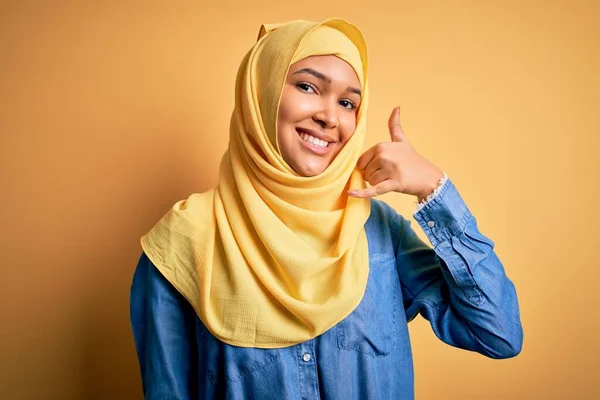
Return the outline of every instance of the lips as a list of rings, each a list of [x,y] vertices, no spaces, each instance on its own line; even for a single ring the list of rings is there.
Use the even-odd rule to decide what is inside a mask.
[[[336,141],[327,135],[318,131],[306,128],[298,127],[297,126],[296,131],[299,133],[305,133],[314,137],[321,140],[325,141],[329,143],[335,142]]]
[[[301,128],[296,128],[296,132],[301,143],[305,148],[315,154],[320,155],[324,155],[330,152],[333,147],[333,143],[327,139],[328,145],[324,147],[317,145],[303,139],[302,135],[306,134],[322,140],[326,140],[318,137],[324,135],[313,135],[314,131],[308,130]]]

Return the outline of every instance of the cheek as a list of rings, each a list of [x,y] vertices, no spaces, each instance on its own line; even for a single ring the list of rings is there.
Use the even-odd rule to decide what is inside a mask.
[[[344,116],[340,122],[340,132],[342,136],[342,140],[345,144],[353,135],[356,128],[356,118],[355,114],[348,113],[348,116]]]
[[[282,119],[288,119],[292,117],[294,112],[294,108],[295,107],[291,106],[297,103],[296,94],[294,89],[291,85],[287,85],[284,89],[280,100],[279,109],[279,114],[278,116]]]
[[[318,107],[317,97],[313,96],[307,95],[299,91],[293,86],[289,86],[284,91],[280,103],[278,117],[282,123],[296,123],[312,116]]]
[[[284,141],[286,126],[289,124],[293,117],[292,115],[293,109],[291,106],[292,102],[285,90],[280,101],[279,108],[277,118],[277,129],[278,143]]]
[[[286,119],[289,118],[289,115],[292,110],[291,105],[293,101],[292,102],[291,96],[285,90],[280,101],[279,107],[278,118],[282,119]]]

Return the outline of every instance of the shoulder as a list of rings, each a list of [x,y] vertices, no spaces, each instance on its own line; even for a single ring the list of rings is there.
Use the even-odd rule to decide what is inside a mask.
[[[132,290],[137,294],[143,294],[144,296],[155,297],[161,296],[165,298],[175,298],[180,299],[181,295],[155,265],[145,252],[142,252],[138,261],[134,274],[132,286]]]
[[[402,225],[406,220],[403,216],[398,213],[395,209],[385,202],[377,199],[372,198],[370,199],[371,207],[371,212],[367,223],[370,223],[378,225],[387,225],[391,227],[398,225]]]
[[[371,213],[365,225],[365,229],[371,252],[380,252],[389,246],[396,247],[400,237],[405,227],[406,220],[399,214],[388,204],[383,201],[371,198],[370,200],[371,206]]]
[[[388,218],[392,216],[397,213],[390,205],[383,201],[373,198],[370,199],[371,209],[371,218]]]

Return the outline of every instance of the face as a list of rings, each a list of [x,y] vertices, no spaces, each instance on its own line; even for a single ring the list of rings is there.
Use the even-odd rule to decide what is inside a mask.
[[[277,140],[283,158],[299,175],[308,177],[320,174],[328,167],[350,138],[355,131],[357,112],[361,99],[361,88],[359,80],[353,68],[346,62],[333,55],[309,57],[299,61],[290,67],[282,93],[279,108],[277,127]]]

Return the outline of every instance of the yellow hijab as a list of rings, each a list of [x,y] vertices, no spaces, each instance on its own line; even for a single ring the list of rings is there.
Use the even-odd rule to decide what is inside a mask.
[[[235,346],[265,348],[278,348],[293,345],[316,337],[332,327],[351,313],[359,305],[365,290],[369,271],[368,250],[364,225],[370,213],[370,201],[346,196],[347,189],[367,187],[355,165],[362,151],[368,98],[366,42],[358,28],[339,18],[320,22],[298,21],[262,26],[258,40],[243,60],[238,72],[235,91],[235,108],[231,117],[229,147],[221,160],[218,187],[204,193],[194,194],[176,204],[141,241],[143,249],[153,263],[178,291],[187,299],[209,331],[221,341]],[[328,168],[317,177],[300,177],[283,159],[278,149],[276,130],[279,101],[290,65],[308,56],[333,54],[349,63],[358,75],[363,93],[355,132]]]

